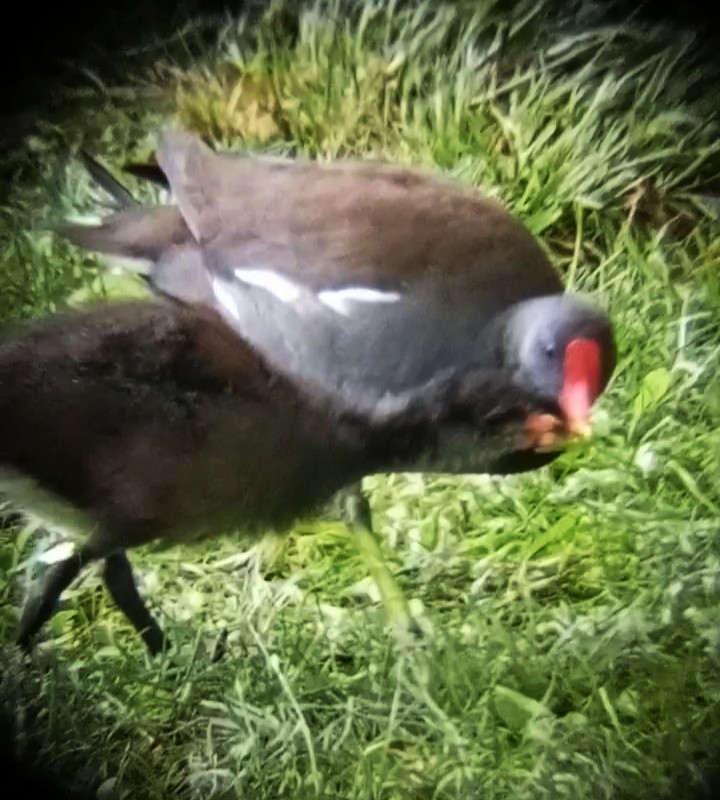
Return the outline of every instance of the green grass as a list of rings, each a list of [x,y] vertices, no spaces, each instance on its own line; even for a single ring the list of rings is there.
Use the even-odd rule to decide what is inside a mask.
[[[691,797],[720,740],[720,241],[720,141],[715,100],[716,74],[696,44],[667,31],[600,26],[586,4],[360,2],[329,0],[295,10],[277,5],[257,29],[231,25],[200,61],[153,64],[133,82],[75,93],[71,105],[26,146],[34,165],[0,211],[1,318],[33,315],[97,293],[129,290],[41,229],[65,213],[91,213],[97,206],[80,168],[67,160],[64,148],[82,143],[112,164],[149,154],[158,128],[170,116],[226,145],[326,158],[358,156],[434,166],[503,199],[543,241],[572,287],[591,292],[611,309],[621,354],[617,372],[597,411],[596,436],[541,472],[502,480],[394,475],[367,479],[377,528],[387,542],[388,560],[429,632],[416,648],[398,648],[384,629],[372,587],[344,526],[329,521],[301,525],[287,538],[250,548],[230,532],[203,546],[132,555],[144,593],[178,647],[173,662],[149,663],[140,643],[89,575],[68,593],[33,666],[22,666],[11,646],[28,560],[47,535],[2,534],[0,565],[5,574],[0,619],[5,667],[0,704],[13,721],[19,747],[81,784],[107,780],[120,797],[155,798],[514,798],[630,798]],[[229,631],[229,656],[211,664],[212,645],[224,627]]]

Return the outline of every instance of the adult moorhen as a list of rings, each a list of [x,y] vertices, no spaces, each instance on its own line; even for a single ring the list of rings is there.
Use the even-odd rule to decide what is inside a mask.
[[[588,431],[590,410],[614,371],[616,355],[611,323],[605,313],[590,303],[564,293],[559,279],[534,237],[501,206],[461,186],[420,171],[362,162],[315,163],[213,152],[197,138],[181,132],[165,132],[157,154],[158,165],[131,166],[130,172],[166,184],[178,204],[141,208],[90,160],[85,163],[125,207],[95,226],[63,225],[60,232],[83,248],[145,262],[149,284],[174,302],[114,307],[43,324],[31,338],[59,340],[43,370],[53,376],[56,361],[70,371],[46,383],[52,396],[63,396],[63,380],[71,378],[78,396],[53,412],[36,385],[34,413],[24,409],[9,441],[26,442],[33,429],[53,421],[64,432],[62,447],[48,434],[38,440],[31,461],[0,453],[0,461],[74,505],[93,509],[96,530],[78,558],[58,566],[40,605],[25,614],[24,642],[50,612],[49,604],[88,558],[105,558],[110,589],[136,627],[150,629],[149,649],[159,648],[160,634],[138,596],[122,548],[156,537],[177,538],[179,520],[193,520],[208,532],[232,521],[259,527],[284,525],[372,472],[408,471],[505,474],[539,468],[554,459],[565,436]],[[79,431],[80,415],[70,406],[77,401],[100,435],[118,443],[102,490],[95,486],[91,454],[104,448]],[[78,465],[72,489],[40,477],[49,453]],[[14,389],[23,371],[16,366],[0,382],[8,418],[17,420],[22,404]],[[147,472],[162,478],[163,511],[136,511],[152,485]],[[136,370],[143,374],[144,415],[138,423],[133,392]],[[89,373],[73,348],[79,336],[93,352]],[[172,414],[163,429],[163,403],[189,409],[180,422]],[[194,387],[208,372],[217,378],[210,399]],[[0,368],[18,347],[30,358],[22,337],[0,352]],[[109,342],[124,341],[122,364]],[[127,314],[120,332],[110,323],[118,313]],[[266,388],[257,395],[242,389],[259,383]],[[96,371],[107,376],[98,396]],[[236,361],[254,365],[236,374]],[[204,407],[198,424],[194,398]],[[349,417],[354,440],[347,446]],[[182,358],[172,349],[183,340]],[[163,459],[179,464],[158,469]],[[134,453],[143,452],[145,470]]]

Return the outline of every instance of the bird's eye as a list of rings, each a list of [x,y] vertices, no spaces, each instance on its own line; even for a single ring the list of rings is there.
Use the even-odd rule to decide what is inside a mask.
[[[552,344],[546,344],[543,349],[544,354],[546,358],[551,359],[555,357],[556,353],[556,347]]]

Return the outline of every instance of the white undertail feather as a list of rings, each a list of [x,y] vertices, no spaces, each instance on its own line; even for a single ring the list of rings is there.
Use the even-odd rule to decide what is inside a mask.
[[[150,275],[154,264],[153,260],[147,259],[105,254],[100,253],[98,254],[107,265],[110,271],[116,274],[125,273],[129,272],[134,274],[145,275]]]
[[[86,535],[90,531],[88,518],[85,514],[39,486],[35,480],[13,469],[2,467],[0,471],[0,492],[12,499],[13,503],[24,509],[23,513],[30,517],[35,517],[52,528],[72,537]]]

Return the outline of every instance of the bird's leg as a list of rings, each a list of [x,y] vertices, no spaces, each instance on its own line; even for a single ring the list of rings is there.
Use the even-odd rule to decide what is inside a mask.
[[[401,588],[387,567],[378,539],[373,530],[370,506],[360,483],[352,485],[343,493],[346,517],[353,532],[356,545],[371,577],[377,586],[387,619],[391,624],[407,631],[416,636],[422,635],[422,630],[412,615],[408,602]]]
[[[130,563],[125,551],[118,551],[106,557],[103,570],[103,581],[111,597],[142,638],[151,656],[156,655],[169,647],[169,641],[158,624],[149,611],[137,588]]]
[[[52,566],[42,580],[39,590],[30,597],[23,607],[20,623],[20,632],[15,642],[28,654],[32,651],[32,640],[42,627],[52,616],[62,593],[78,575],[84,566],[97,558],[97,554],[84,545],[78,551],[68,558]]]

